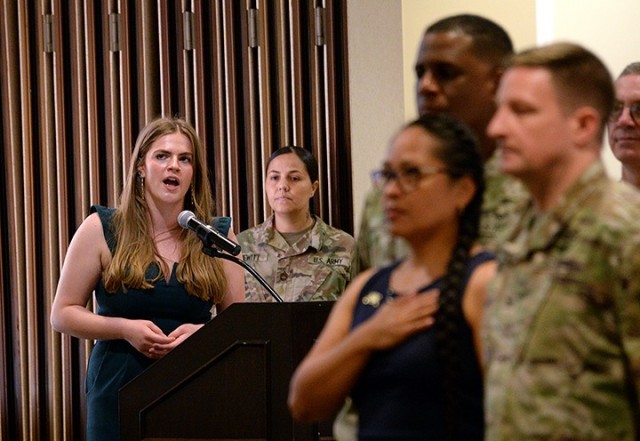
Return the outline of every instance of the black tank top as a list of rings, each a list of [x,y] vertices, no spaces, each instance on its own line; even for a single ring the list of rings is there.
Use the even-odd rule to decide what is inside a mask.
[[[409,338],[393,349],[373,354],[361,375],[352,393],[354,404],[359,414],[359,440],[431,440],[444,440],[444,404],[441,369],[436,352],[435,326]],[[461,363],[459,384],[462,394],[459,405],[460,422],[456,439],[468,441],[482,441],[484,432],[482,376],[473,342],[472,332],[466,321],[461,320],[457,346]],[[370,318],[389,296],[389,278],[398,263],[378,270],[364,286],[355,309],[352,329]],[[469,261],[461,297],[471,274],[477,266],[495,258],[491,253],[483,252],[472,257]],[[424,292],[440,287],[441,279],[423,288],[419,292]]]

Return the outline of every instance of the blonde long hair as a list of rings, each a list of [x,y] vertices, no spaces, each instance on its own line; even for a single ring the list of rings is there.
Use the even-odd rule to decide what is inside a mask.
[[[189,139],[193,152],[193,177],[190,192],[185,196],[184,207],[193,211],[199,219],[209,219],[214,213],[215,208],[207,173],[203,149],[194,128],[182,118],[157,118],[143,128],[137,138],[125,184],[120,199],[120,203],[113,216],[113,229],[117,242],[112,261],[103,272],[104,286],[108,292],[114,293],[119,289],[133,288],[138,289],[152,289],[152,283],[163,277],[163,271],[151,280],[146,280],[145,273],[150,264],[159,264],[163,270],[169,270],[160,257],[152,237],[143,188],[138,177],[138,168],[144,164],[145,157],[151,146],[160,137],[175,133],[181,133]],[[202,252],[200,240],[193,234],[184,229],[180,237],[183,243],[182,257],[176,270],[177,279],[184,284],[187,292],[201,299],[219,303],[226,292],[227,282],[222,265],[218,259],[211,258]]]

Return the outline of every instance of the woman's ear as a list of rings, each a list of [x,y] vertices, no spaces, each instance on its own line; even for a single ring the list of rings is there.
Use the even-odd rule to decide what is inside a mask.
[[[317,180],[313,182],[312,187],[312,191],[310,197],[311,199],[315,194],[316,190],[318,189],[319,183]]]
[[[456,209],[461,214],[472,199],[477,189],[474,180],[469,176],[464,176],[456,181],[455,195]]]

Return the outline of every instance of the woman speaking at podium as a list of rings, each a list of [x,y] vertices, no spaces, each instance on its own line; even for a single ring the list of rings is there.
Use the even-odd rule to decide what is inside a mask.
[[[200,219],[209,219],[215,210],[202,147],[193,127],[181,118],[159,118],[144,127],[137,138],[124,188],[117,209],[91,206],[91,213],[81,224],[70,243],[63,265],[51,313],[51,325],[58,331],[80,338],[96,340],[89,360],[86,385],[87,401],[87,441],[119,440],[118,392],[120,388],[181,343],[210,319],[213,308],[224,309],[232,303],[244,300],[244,281],[242,268],[233,263],[212,258],[201,252],[202,245],[197,236],[179,226],[178,215],[184,209],[192,210]],[[86,308],[94,290],[97,304],[96,313]],[[234,231],[228,230],[229,239],[235,239]]]

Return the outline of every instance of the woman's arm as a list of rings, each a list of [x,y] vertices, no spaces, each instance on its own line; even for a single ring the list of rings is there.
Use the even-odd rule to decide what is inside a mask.
[[[310,351],[295,371],[290,383],[288,403],[294,418],[303,421],[321,420],[331,416],[339,409],[368,358],[370,352],[368,348],[360,346],[357,341],[345,342],[349,334],[356,301],[364,283],[372,271],[360,275],[354,280],[336,302],[318,339]]]
[[[168,337],[152,322],[144,320],[131,320],[115,317],[107,317],[95,314],[86,307],[95,287],[100,279],[103,269],[109,261],[111,255],[105,240],[99,216],[95,213],[86,218],[76,232],[69,246],[63,265],[50,316],[51,326],[59,332],[86,339],[124,339],[128,341],[141,352],[147,353],[153,344],[170,342],[174,340]]]
[[[350,332],[355,306],[362,288],[375,270],[370,270],[361,274],[349,285],[344,293],[336,303],[316,343],[297,369],[291,380],[288,403],[294,418],[303,421],[317,421],[331,417],[339,410],[373,352],[391,348],[415,333],[428,327],[433,323],[433,314],[437,308],[437,297],[435,293],[424,295],[409,295],[384,304],[372,317]]]
[[[481,337],[481,330],[484,311],[484,307],[488,284],[494,276],[496,271],[497,265],[496,261],[487,261],[476,268],[470,278],[465,292],[463,298],[462,306],[465,317],[473,333],[474,343],[481,367],[483,363],[482,356],[483,351]]]

